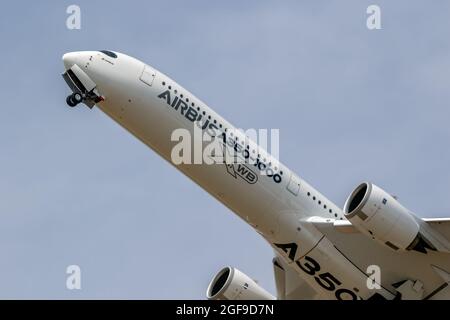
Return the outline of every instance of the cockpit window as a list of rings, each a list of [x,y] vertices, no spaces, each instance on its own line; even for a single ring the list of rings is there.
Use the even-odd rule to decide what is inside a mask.
[[[100,50],[100,52],[101,52],[108,56],[113,58],[117,58],[117,54],[114,53],[114,52],[106,50]]]

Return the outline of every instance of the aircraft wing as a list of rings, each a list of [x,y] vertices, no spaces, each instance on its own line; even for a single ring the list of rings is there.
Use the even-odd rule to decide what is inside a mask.
[[[426,222],[430,227],[434,229],[447,239],[449,242],[450,240],[450,218],[423,218],[425,219],[421,219]]]
[[[362,271],[369,276],[368,267],[372,265],[378,266],[383,270],[389,270],[389,272],[382,272],[382,278],[383,282],[388,289],[395,290],[397,284],[409,279],[413,281],[417,279],[421,279],[425,280],[424,291],[422,298],[427,299],[442,297],[450,298],[450,260],[447,252],[432,251],[424,253],[412,252],[401,252],[392,250],[378,243],[357,230],[349,221],[315,218],[310,220],[335,246],[338,250]],[[444,237],[450,240],[450,219],[423,219],[429,227],[437,231]],[[420,259],[425,253],[428,259]]]
[[[427,223],[427,225],[436,231],[448,241],[450,241],[450,218],[423,218],[422,220]],[[345,233],[359,233],[359,230],[352,225],[350,221],[346,220],[335,220],[333,223],[334,228],[338,231]]]
[[[274,274],[277,293],[277,299],[282,300],[310,300],[323,298],[313,289],[287,264],[283,262],[281,258],[275,257],[273,260]]]

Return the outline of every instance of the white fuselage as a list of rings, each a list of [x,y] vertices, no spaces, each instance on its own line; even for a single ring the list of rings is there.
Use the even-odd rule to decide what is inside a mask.
[[[258,163],[247,167],[257,174],[257,183],[250,183],[229,173],[225,164],[179,164],[177,168],[248,223],[268,241],[280,256],[306,281],[326,298],[351,299],[359,298],[368,299],[375,293],[366,287],[367,278],[366,271],[353,263],[336,248],[331,241],[310,222],[311,217],[320,217],[326,223],[331,221],[345,219],[342,210],[283,165],[278,163],[269,154],[257,149],[257,145],[252,142],[246,143],[244,134],[238,131],[228,122],[184,88],[164,74],[135,59],[120,53],[117,58],[111,58],[98,51],[75,53],[65,59],[66,68],[70,68],[72,64],[77,64],[92,80],[97,86],[97,90],[106,99],[96,105],[104,112],[172,164],[171,156],[173,147],[178,142],[170,140],[174,130],[181,128],[188,129],[194,137],[194,126],[205,126],[205,131],[216,127],[219,132],[225,135],[227,148],[242,150],[247,149],[250,155],[256,159],[259,152],[260,158]],[[394,298],[395,293],[389,285],[382,284],[386,287],[376,292],[388,299]]]

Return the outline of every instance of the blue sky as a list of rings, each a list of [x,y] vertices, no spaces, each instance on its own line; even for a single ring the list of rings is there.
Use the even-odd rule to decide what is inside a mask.
[[[0,79],[2,102],[0,124],[0,298],[174,298],[203,299],[209,279],[224,265],[235,265],[273,293],[272,250],[249,226],[99,111],[82,107],[71,109],[64,104],[69,91],[62,78],[62,54],[69,51],[109,49],[135,56],[172,77],[237,126],[244,128],[280,128],[280,160],[340,206],[355,186],[367,179],[396,195],[404,205],[422,217],[450,217],[450,125],[450,22],[448,15],[450,4],[446,1],[215,1],[58,1],[35,2],[17,1],[3,4],[0,13],[1,62]],[[67,6],[75,3],[82,8],[82,30],[68,30],[65,25]],[[382,30],[369,31],[366,27],[366,9],[371,3],[381,6]],[[78,264],[82,271],[82,290],[66,290],[66,266]]]

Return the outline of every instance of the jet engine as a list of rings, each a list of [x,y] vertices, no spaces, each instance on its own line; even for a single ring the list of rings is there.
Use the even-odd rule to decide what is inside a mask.
[[[344,213],[348,220],[360,231],[381,242],[394,250],[415,250],[426,253],[425,248],[434,249],[432,244],[425,238],[421,232],[420,220],[412,213],[404,207],[392,196],[372,183],[365,182],[359,185],[351,194],[347,200],[344,207]]]
[[[273,296],[260,286],[252,279],[242,272],[235,268],[229,267],[225,267],[217,273],[209,285],[207,291],[207,298],[211,300],[273,300],[276,298]]]

